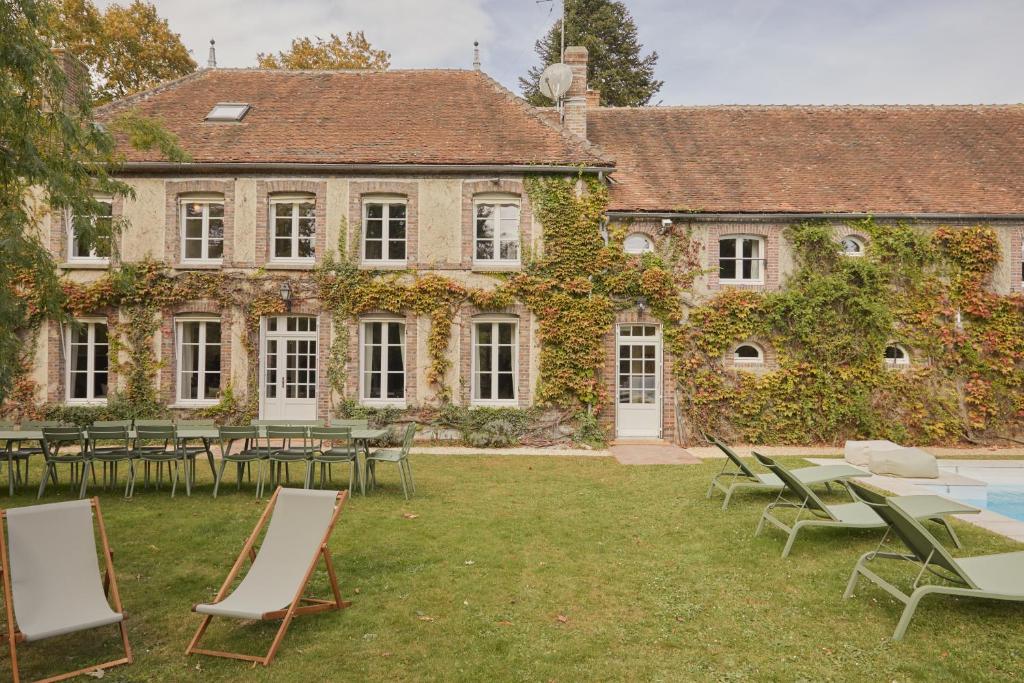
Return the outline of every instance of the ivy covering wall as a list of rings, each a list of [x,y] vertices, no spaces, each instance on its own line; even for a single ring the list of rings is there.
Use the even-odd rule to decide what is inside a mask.
[[[156,261],[119,265],[90,284],[64,280],[65,308],[71,316],[119,309],[122,321],[111,329],[111,359],[124,358],[117,369],[123,387],[101,408],[36,404],[37,389],[29,374],[41,314],[29,304],[24,327],[25,352],[22,376],[4,411],[18,417],[46,417],[84,423],[100,417],[150,417],[165,413],[155,386],[163,362],[154,351],[161,318],[193,300],[217,299],[225,317],[244,324],[242,343],[248,362],[247,390],[226,384],[220,404],[200,411],[225,423],[246,421],[258,414],[258,325],[263,316],[285,313],[279,285],[287,278],[297,299],[314,300],[334,317],[334,336],[323,367],[329,388],[341,399],[332,409],[336,415],[367,415],[384,423],[414,419],[479,446],[569,440],[598,444],[604,440],[597,416],[615,408],[600,370],[606,362],[604,340],[613,328],[617,312],[634,308],[640,298],[662,325],[666,350],[673,355],[674,391],[679,401],[681,438],[692,444],[708,429],[733,440],[757,443],[833,443],[856,437],[927,443],[988,441],[1017,434],[1024,422],[1024,299],[991,292],[991,275],[1001,258],[996,232],[985,226],[924,231],[908,226],[859,222],[852,229],[869,238],[865,257],[843,257],[830,224],[812,223],[790,226],[784,235],[795,252],[796,269],[777,292],[726,289],[692,309],[693,285],[702,272],[700,245],[684,227],[660,238],[655,252],[627,256],[621,247],[628,225],[603,225],[608,190],[595,178],[527,177],[526,187],[545,236],[538,254],[525,254],[521,272],[493,275],[493,286],[478,289],[441,275],[363,270],[345,241],[346,225],[336,250],[313,273],[285,275],[254,272],[176,272]],[[449,372],[453,320],[463,305],[497,312],[518,303],[528,307],[536,320],[541,352],[533,409],[469,409],[454,405]],[[408,410],[363,408],[345,393],[350,366],[348,322],[370,311],[409,312],[430,319],[426,376],[434,398]],[[726,368],[723,359],[733,345],[751,337],[771,346],[779,367],[757,374]],[[910,348],[913,363],[907,370],[888,370],[882,362],[884,347],[894,340]],[[30,278],[24,278],[23,295],[31,302]]]

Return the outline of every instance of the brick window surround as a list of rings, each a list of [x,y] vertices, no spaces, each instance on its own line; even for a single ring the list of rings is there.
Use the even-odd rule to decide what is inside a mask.
[[[621,325],[642,323],[661,327],[661,322],[652,316],[648,310],[641,315],[635,308],[618,312],[614,327],[606,333],[604,338],[605,358],[603,370],[604,384],[609,400],[607,407],[598,415],[599,423],[610,431],[610,436],[614,439],[617,415],[617,389],[618,375],[616,346],[618,329]],[[662,347],[662,437],[668,441],[675,441],[675,384],[673,376],[674,359],[666,346],[663,333],[661,337]]]
[[[708,287],[713,290],[728,287],[762,290],[778,290],[780,280],[779,265],[780,231],[778,227],[755,224],[729,224],[709,227],[707,251],[708,255],[707,266],[709,270],[708,279]],[[765,270],[763,282],[758,284],[738,282],[719,283],[719,241],[722,237],[747,235],[763,237],[765,248]]]
[[[51,253],[60,265],[69,269],[75,268],[90,269],[106,269],[108,265],[70,262],[70,253],[69,248],[71,220],[70,210],[51,209],[50,248]],[[117,195],[113,195],[111,209],[112,217],[115,221],[124,215],[124,197]],[[111,262],[117,257],[118,249],[114,248],[112,252]]]
[[[496,180],[464,181],[462,188],[462,217],[461,268],[481,271],[494,270],[510,270],[509,266],[490,266],[480,263],[474,264],[473,253],[475,242],[475,213],[474,209],[475,199],[478,195],[497,194],[516,195],[520,202],[520,256],[522,260],[524,250],[532,246],[533,217],[528,195],[525,191],[523,182],[518,180],[498,179]]]
[[[465,407],[473,405],[472,398],[473,325],[478,319],[507,317],[518,321],[518,335],[517,402],[519,407],[529,407],[531,399],[530,372],[531,337],[532,315],[528,308],[518,303],[510,307],[492,311],[484,311],[469,304],[464,304],[459,312],[460,332],[459,357],[459,373],[460,383],[459,394]]]
[[[160,335],[162,368],[160,374],[160,396],[167,405],[176,406],[178,394],[178,383],[177,332],[175,328],[178,321],[194,318],[219,319],[221,326],[220,359],[221,389],[225,388],[231,377],[232,335],[232,321],[230,315],[223,311],[219,302],[211,300],[196,300],[175,307],[169,311],[164,311],[161,322]],[[181,407],[189,408],[200,407],[189,404]]]
[[[65,403],[67,399],[67,329],[61,330],[63,325],[54,321],[48,321],[47,327],[47,401],[54,403]],[[98,312],[76,316],[77,319],[105,319],[108,327],[108,342],[115,332],[119,317],[117,311],[110,309],[105,309]],[[117,390],[118,375],[117,370],[117,359],[110,354],[108,370],[108,396]]]
[[[274,267],[279,265],[271,260],[271,249],[270,201],[275,193],[292,194],[304,193],[313,195],[315,203],[315,237],[314,241],[315,251],[314,265],[321,263],[326,251],[326,201],[327,183],[323,181],[301,180],[275,180],[271,181],[256,181],[256,222],[255,253],[256,265]],[[297,267],[289,263],[291,268]]]
[[[414,181],[376,180],[372,181],[352,181],[349,185],[349,201],[348,220],[349,230],[347,242],[351,247],[358,250],[358,261],[363,268],[399,270],[416,267],[418,259],[418,183]],[[363,252],[362,237],[364,233],[363,220],[363,203],[372,200],[374,195],[395,195],[404,197],[406,204],[406,266],[397,266],[363,261]]]
[[[353,399],[358,403],[363,403],[360,390],[361,356],[360,342],[362,322],[370,320],[391,320],[405,323],[405,405],[416,406],[419,399],[417,378],[418,360],[418,318],[413,312],[407,312],[403,315],[398,315],[384,311],[376,310],[361,313],[358,319],[345,321],[348,326],[348,369],[346,385],[347,398]],[[387,401],[374,400],[371,405],[378,405]]]
[[[1009,260],[1010,264],[1010,290],[1013,292],[1020,292],[1024,291],[1024,286],[1022,268],[1022,262],[1024,262],[1024,254],[1021,253],[1024,248],[1024,228],[1018,227],[1012,231],[1011,235]]]
[[[217,268],[221,266],[181,262],[182,240],[181,230],[182,215],[181,206],[184,194],[223,194],[224,206],[224,236],[222,266],[227,268],[233,264],[234,228],[234,180],[197,179],[184,181],[167,181],[165,185],[166,208],[165,213],[165,259],[178,269],[192,269]]]

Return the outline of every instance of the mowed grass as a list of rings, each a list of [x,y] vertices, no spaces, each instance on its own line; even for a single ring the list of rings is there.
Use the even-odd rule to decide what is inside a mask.
[[[200,460],[200,482],[192,497],[139,489],[131,502],[114,492],[100,492],[136,658],[135,664],[107,672],[106,681],[329,680],[447,681],[740,680],[818,681],[1019,680],[1024,674],[1024,605],[936,598],[925,600],[903,643],[889,642],[901,605],[864,582],[853,600],[841,596],[857,556],[876,546],[880,533],[806,533],[788,560],[781,560],[782,535],[774,531],[752,538],[765,496],[739,495],[726,513],[704,496],[709,477],[722,463],[687,466],[622,466],[611,458],[413,456],[419,495],[403,500],[394,467],[379,468],[383,487],[367,497],[354,496],[343,511],[331,542],[344,596],[354,603],[346,610],[296,618],[271,668],[183,654],[199,620],[189,606],[211,599],[264,507],[247,487],[237,494],[232,483],[214,501],[207,465]],[[116,633],[109,628],[20,646],[24,674],[37,677],[117,656]],[[269,644],[276,625],[218,621],[204,646],[262,654]],[[963,523],[958,525],[967,554],[1022,550],[1021,546]],[[71,497],[66,485],[47,494],[48,502]],[[315,592],[326,593],[326,572],[316,574]],[[33,504],[34,494],[17,495],[12,505]],[[897,573],[906,586],[913,572]]]

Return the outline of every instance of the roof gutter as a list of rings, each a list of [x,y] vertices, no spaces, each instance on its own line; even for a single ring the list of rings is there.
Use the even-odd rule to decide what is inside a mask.
[[[612,218],[663,218],[700,221],[712,221],[773,222],[781,219],[788,220],[857,220],[871,218],[882,219],[925,220],[985,221],[990,220],[1024,220],[1024,214],[954,213],[890,213],[838,212],[833,213],[811,212],[778,212],[722,213],[697,211],[689,212],[649,211],[608,211],[607,215]]]
[[[572,173],[611,173],[613,166],[593,166],[522,164],[426,164],[316,163],[256,162],[214,162],[210,163],[194,162],[184,163],[162,162],[126,162],[118,168],[118,172],[137,173],[247,173],[264,172],[337,173],[385,173],[406,172],[446,174],[451,173]]]

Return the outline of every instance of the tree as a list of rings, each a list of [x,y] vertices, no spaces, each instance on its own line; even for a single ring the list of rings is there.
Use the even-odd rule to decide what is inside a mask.
[[[565,45],[583,45],[589,52],[588,73],[588,86],[600,91],[602,104],[614,106],[640,106],[648,103],[661,87],[664,82],[654,79],[654,68],[658,59],[656,51],[641,57],[642,45],[638,42],[637,28],[624,3],[616,0],[564,0],[566,19]],[[535,44],[535,51],[542,63],[530,69],[526,77],[520,77],[520,86],[525,98],[532,104],[539,106],[552,106],[552,102],[539,91],[539,78],[545,67],[560,60],[561,24],[561,19]]]
[[[65,47],[86,64],[94,75],[95,97],[98,103],[109,102],[194,71],[197,65],[181,41],[180,36],[171,30],[167,21],[159,16],[154,5],[140,0],[133,0],[128,6],[110,5],[103,13],[89,0],[52,0],[53,11],[49,13],[45,32],[54,44]]]
[[[100,207],[94,198],[96,193],[131,196],[131,188],[111,176],[117,161],[114,138],[102,128],[92,124],[92,101],[87,92],[75,97],[73,78],[69,80],[49,47],[47,29],[54,24],[53,7],[44,0],[4,0],[0,8],[0,403],[7,396],[23,368],[23,331],[42,318],[63,319],[63,296],[56,263],[41,239],[41,220],[47,211],[68,211],[73,215],[96,215]],[[176,140],[157,123],[130,113],[110,125],[142,148],[159,148],[180,161],[187,157],[175,144]],[[87,76],[82,73],[81,84],[87,86]]]
[[[306,37],[293,39],[289,50],[279,52],[275,55],[271,53],[261,53],[257,55],[258,66],[262,68],[327,70],[344,69],[373,69],[386,70],[390,65],[390,55],[387,51],[373,49],[363,32],[348,32],[344,38],[332,33],[328,41],[317,36],[313,39]]]

